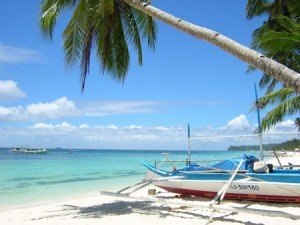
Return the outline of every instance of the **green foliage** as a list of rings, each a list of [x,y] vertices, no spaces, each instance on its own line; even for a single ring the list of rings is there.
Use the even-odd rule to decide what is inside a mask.
[[[87,76],[89,72],[90,61],[93,49],[95,51],[102,71],[107,72],[114,78],[119,81],[124,82],[130,63],[129,44],[136,51],[139,64],[142,65],[142,47],[141,40],[146,38],[149,48],[154,49],[156,38],[156,26],[154,20],[144,13],[133,8],[125,2],[116,0],[43,0],[41,7],[40,27],[44,36],[52,39],[54,30],[58,17],[66,9],[72,9],[73,13],[69,22],[63,33],[65,57],[66,63],[71,66],[80,63],[81,75],[82,91],[84,90]]]
[[[270,93],[259,99],[259,104],[264,106],[269,105],[275,105],[275,108],[268,112],[262,121],[262,130],[265,130],[269,128],[277,123],[282,121],[286,115],[292,115],[299,112],[300,106],[300,95],[293,91],[289,88],[286,87]]]
[[[261,16],[265,14],[268,14],[271,8],[271,3],[267,0],[248,0],[247,6],[246,7],[247,17],[248,19],[252,19],[257,16]]]
[[[268,18],[261,27],[257,29],[253,32],[252,47],[263,52],[267,56],[285,65],[295,71],[300,73],[300,26],[299,22],[300,18],[300,0],[248,0],[247,9],[247,18],[251,19],[257,16],[268,15]],[[259,100],[260,104],[266,106],[273,106],[274,108],[266,114],[262,121],[262,129],[264,130],[277,123],[282,121],[286,116],[296,114],[300,112],[299,94],[283,86],[278,86],[279,82],[275,79],[264,73],[259,83],[259,87],[266,89],[266,95]],[[250,66],[249,71],[254,70]]]

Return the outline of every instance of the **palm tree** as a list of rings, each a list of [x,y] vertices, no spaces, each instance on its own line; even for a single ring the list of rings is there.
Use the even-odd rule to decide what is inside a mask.
[[[295,71],[300,72],[300,56],[299,52],[300,44],[300,24],[284,16],[281,15],[276,18],[276,29],[265,29],[266,25],[262,28],[261,27],[261,32],[254,37],[252,46],[256,49],[261,49],[264,53],[266,55],[287,66]],[[260,88],[267,88],[267,93],[273,91],[278,83],[278,81],[272,78],[266,74],[264,74],[260,81]]]
[[[65,41],[64,47],[65,49],[67,62],[71,64],[79,60],[81,61],[82,75],[82,90],[84,89],[85,79],[88,73],[91,50],[94,44],[97,48],[97,55],[102,63],[102,68],[109,71],[116,79],[124,81],[129,64],[129,54],[126,40],[133,40],[133,44],[141,57],[141,50],[138,46],[137,30],[142,31],[148,36],[148,43],[154,46],[155,36],[153,21],[149,17],[155,18],[160,20],[199,39],[207,41],[219,47],[267,74],[279,80],[289,87],[300,93],[300,74],[273,60],[230,39],[219,33],[203,27],[200,27],[164,12],[150,5],[150,0],[43,0],[41,14],[41,26],[42,30],[47,36],[51,37],[58,16],[65,8],[75,8],[73,15],[64,33]],[[136,21],[137,14],[141,16],[143,22],[141,26]],[[131,13],[135,14],[129,19]],[[124,21],[128,21],[126,26]]]
[[[253,33],[252,49],[261,50],[265,55],[285,65],[291,69],[299,73],[300,71],[300,65],[299,52],[294,51],[299,47],[299,34],[295,35],[294,30],[295,23],[297,26],[300,18],[300,2],[296,0],[248,0],[246,10],[248,19],[253,19],[253,18],[264,14],[268,15],[268,18],[261,27],[255,30]],[[279,81],[277,80],[267,74],[264,74],[261,79],[259,85],[262,88],[266,88],[266,92],[267,94],[274,90]],[[249,71],[254,70],[250,66]],[[298,43],[294,42],[298,39]],[[290,47],[286,48],[288,44]]]
[[[63,34],[64,40],[65,57],[67,64],[71,65],[80,61],[81,69],[82,92],[84,90],[86,77],[89,72],[90,58],[93,47],[95,47],[97,55],[99,59],[102,70],[110,72],[116,79],[123,82],[125,78],[128,69],[130,58],[127,42],[131,43],[136,51],[138,56],[138,62],[142,65],[142,57],[141,36],[147,38],[149,48],[154,48],[156,36],[156,27],[152,18],[123,2],[111,0],[105,0],[101,1],[93,0],[43,0],[41,11],[42,15],[40,23],[43,34],[47,37],[51,38],[58,15],[65,9],[71,7],[75,8],[74,12]]]
[[[253,32],[253,37],[252,48],[261,50],[266,55],[287,66],[295,71],[300,72],[300,57],[299,53],[300,45],[300,2],[296,0],[275,0],[271,1],[263,0],[248,0],[247,9],[247,16],[250,20],[255,16],[259,16],[263,14],[267,14],[269,19],[259,28]],[[267,88],[266,95],[258,101],[265,106],[276,106],[266,114],[262,121],[262,129],[264,130],[269,128],[277,123],[282,121],[287,115],[291,115],[300,112],[300,96],[294,91],[284,85],[281,89],[275,90],[278,83],[278,81],[266,74],[264,74],[260,81],[260,88]]]

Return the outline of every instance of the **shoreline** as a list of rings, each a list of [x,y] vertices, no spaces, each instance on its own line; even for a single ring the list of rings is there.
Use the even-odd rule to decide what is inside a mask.
[[[49,201],[45,200],[43,203],[43,201],[34,203],[25,204],[23,205],[13,206],[6,208],[1,208],[0,206],[0,213],[6,211],[17,210],[22,209],[31,208],[48,205],[61,203],[64,202],[69,201],[78,200],[95,196],[97,196],[97,194],[96,193],[92,193],[88,192],[88,193],[72,197],[68,197],[62,198],[58,200],[54,201]],[[100,194],[100,191],[99,192]]]
[[[105,225],[109,224],[114,225],[119,225],[121,221],[132,222],[135,224],[153,225],[152,224],[160,225],[171,224],[177,225],[186,224],[192,225],[204,224],[208,219],[213,211],[209,210],[192,208],[181,208],[172,207],[171,209],[167,206],[160,203],[154,203],[133,199],[107,196],[98,194],[93,195],[49,203],[12,209],[0,210],[0,223],[5,225],[24,224],[30,225],[43,224],[60,224],[75,225],[83,224],[90,225],[94,224]],[[211,225],[224,224],[255,224],[274,225],[274,221],[278,224],[284,224],[295,225],[300,223],[300,219],[294,220],[284,217],[276,217],[262,216],[253,214],[216,212]],[[263,203],[243,201],[224,201],[222,205],[227,206],[231,206],[274,210],[278,210],[296,214],[299,210],[299,204],[283,204]],[[176,201],[207,203],[211,200],[208,199],[185,199],[177,198]],[[148,187],[140,190],[133,195],[137,197],[140,196],[146,197],[148,189],[154,187]],[[170,195],[165,195],[165,197],[170,197]]]
[[[70,201],[83,199],[100,195],[100,192],[104,190],[98,189],[100,190],[95,191],[91,191],[82,193],[73,194],[69,195],[65,195],[64,197],[60,197],[59,199],[55,200],[50,200],[50,198],[44,199],[34,202],[27,203],[15,205],[14,204],[8,205],[7,206],[7,207],[0,206],[0,212],[14,210],[20,209],[29,208],[47,205],[60,203]],[[118,185],[111,186],[106,189],[109,189],[111,191],[116,191],[120,189],[120,187],[125,187],[120,185],[122,184],[116,184]]]

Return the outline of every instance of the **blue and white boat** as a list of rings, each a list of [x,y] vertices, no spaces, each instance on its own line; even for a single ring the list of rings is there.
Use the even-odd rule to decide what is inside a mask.
[[[221,196],[220,201],[224,198],[231,199],[236,199],[260,201],[279,202],[287,202],[300,203],[300,170],[289,167],[276,168],[273,164],[267,164],[264,160],[262,145],[262,131],[260,123],[260,115],[256,87],[255,89],[258,123],[258,131],[257,135],[260,141],[260,155],[259,160],[255,157],[246,155],[241,158],[229,160],[225,160],[218,163],[204,165],[190,164],[191,160],[190,147],[190,130],[188,124],[188,132],[189,146],[187,162],[187,166],[178,170],[166,171],[152,166],[144,161],[142,164],[147,167],[148,171],[146,175],[145,180],[151,181],[155,185],[170,192],[177,193],[183,195],[190,195],[206,197],[217,199]]]
[[[276,202],[287,202],[300,203],[300,170],[280,169],[272,168],[272,164],[266,165],[253,156],[245,156],[241,158],[230,160],[225,160],[216,164],[205,166],[200,166],[196,164],[192,164],[181,169],[170,172],[156,168],[145,162],[141,162],[146,166],[148,170],[145,180],[151,181],[155,185],[167,191],[183,195],[188,195],[214,198],[221,189],[228,183],[233,171],[237,170],[237,173],[226,191],[225,198],[230,199]]]

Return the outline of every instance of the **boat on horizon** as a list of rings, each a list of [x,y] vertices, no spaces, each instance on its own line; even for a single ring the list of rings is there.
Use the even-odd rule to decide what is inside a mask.
[[[39,148],[23,147],[15,147],[10,149],[10,150],[12,153],[27,154],[46,154],[47,152],[48,151],[44,148]]]

